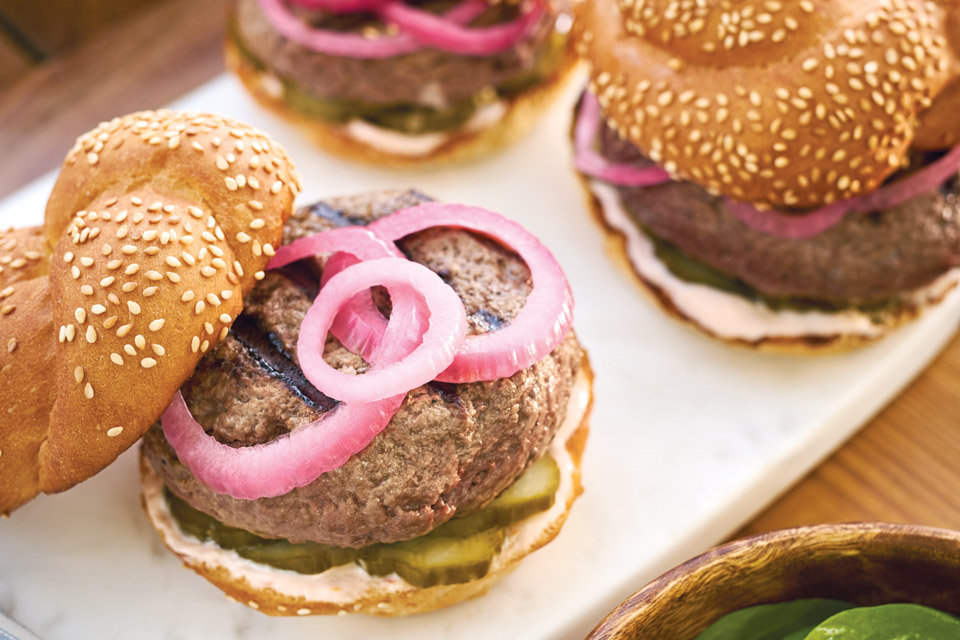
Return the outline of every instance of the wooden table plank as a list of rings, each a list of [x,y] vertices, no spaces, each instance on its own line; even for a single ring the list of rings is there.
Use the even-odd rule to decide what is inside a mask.
[[[31,57],[8,38],[0,31],[0,96],[5,88],[9,87],[29,70],[33,63]]]
[[[169,0],[137,14],[131,19],[102,31],[99,36],[67,54],[34,68],[0,98],[0,198],[60,164],[75,138],[103,121],[124,113],[160,106],[218,74],[223,68],[221,49],[225,30],[226,0]]]
[[[47,55],[59,54],[89,39],[106,26],[128,17],[133,13],[169,0],[0,0],[0,15],[8,25],[16,29],[38,49]],[[207,0],[201,0],[192,4],[201,4]]]
[[[914,523],[960,529],[960,353],[960,336],[956,336],[927,370],[898,398],[832,456],[744,528],[737,537],[784,527],[829,522],[876,520]]]

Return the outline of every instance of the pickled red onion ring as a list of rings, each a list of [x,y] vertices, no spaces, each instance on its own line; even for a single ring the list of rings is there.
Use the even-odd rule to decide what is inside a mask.
[[[300,238],[288,245],[281,246],[268,264],[268,270],[277,269],[307,257],[340,252],[346,252],[362,260],[390,257],[404,257],[396,245],[380,238],[367,228],[354,226],[334,229]]]
[[[621,186],[651,186],[669,181],[671,178],[668,172],[656,166],[642,168],[626,164],[612,163],[592,148],[598,136],[601,122],[599,102],[591,92],[584,91],[574,131],[574,166],[580,172],[609,183]]]
[[[386,20],[395,24],[405,33],[427,46],[463,55],[479,56],[492,55],[508,49],[521,39],[528,35],[543,13],[540,0],[534,0],[517,19],[507,23],[484,27],[467,27],[456,24],[446,18],[410,6],[399,0],[391,0],[381,7],[379,13]]]
[[[353,405],[342,403],[320,418],[268,443],[245,447],[233,447],[218,442],[204,431],[191,414],[179,390],[161,418],[164,434],[179,458],[201,482],[217,493],[226,494],[238,499],[250,500],[280,496],[311,483],[322,474],[342,466],[350,457],[364,448],[387,425],[402,403],[404,394],[376,402]]]
[[[372,402],[403,393],[431,381],[451,364],[466,335],[466,314],[460,298],[437,274],[420,264],[403,259],[383,258],[360,262],[333,276],[321,290],[302,323],[298,345],[298,358],[305,377],[325,394],[348,403]],[[402,337],[409,343],[417,338],[408,328],[420,324],[407,318],[395,322],[394,315],[401,306],[409,305],[411,296],[419,296],[420,302],[409,307],[425,309],[429,315],[428,326],[416,347],[400,359],[386,363],[375,362],[364,375],[346,375],[328,365],[323,358],[325,339],[334,317],[346,301],[361,292],[378,285],[386,288],[390,294],[394,310],[382,340],[385,346],[393,344],[397,338],[389,332],[392,327],[402,327],[409,332]]]
[[[403,258],[402,254],[394,243],[381,240],[365,227],[343,227],[301,238],[276,250],[276,256],[269,262],[268,269],[276,269],[301,259],[319,254],[334,253],[326,262],[321,286],[334,274],[360,260],[390,257]],[[387,325],[387,320],[376,308],[369,292],[363,292],[354,297],[347,306],[353,313],[344,312],[336,316],[331,331],[345,347],[362,355],[366,361],[371,363]]]
[[[900,179],[882,186],[870,193],[833,203],[812,211],[794,215],[786,214],[772,209],[762,210],[749,203],[726,201],[729,211],[751,229],[782,238],[793,239],[808,239],[826,231],[838,223],[849,213],[866,213],[895,207],[936,188],[958,173],[960,166],[960,144],[940,158],[924,167]]]
[[[498,379],[510,376],[542,359],[561,343],[572,325],[574,304],[571,290],[562,270],[549,250],[535,237],[520,225],[497,214],[477,207],[431,202],[402,210],[373,222],[368,227],[383,239],[394,241],[413,233],[434,227],[455,227],[488,236],[517,253],[529,268],[533,286],[522,309],[507,325],[491,332],[467,337],[450,366],[435,378],[439,381],[459,383]]]
[[[383,36],[376,38],[369,38],[362,35],[314,28],[289,11],[282,0],[258,0],[261,10],[282,36],[314,51],[334,56],[364,59],[383,59],[412,53],[424,49],[426,45],[410,34],[404,33],[394,36]],[[437,20],[451,26],[468,24],[484,12],[489,6],[481,0],[466,0],[440,17],[434,16]],[[371,5],[369,9],[376,12],[384,3],[371,0],[376,6]],[[360,4],[366,0],[355,0]]]
[[[388,0],[286,0],[291,4],[297,5],[309,9],[322,10],[334,13],[343,13],[369,11],[374,10],[384,4]]]

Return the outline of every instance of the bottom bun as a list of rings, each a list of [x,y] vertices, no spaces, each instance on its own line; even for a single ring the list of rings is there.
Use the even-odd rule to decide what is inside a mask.
[[[280,83],[273,75],[260,71],[243,56],[231,38],[226,45],[226,63],[261,104],[297,126],[318,146],[328,152],[355,161],[398,168],[463,162],[493,153],[522,137],[561,91],[576,64],[576,58],[571,45],[567,46],[557,72],[548,80],[510,99],[505,99],[490,105],[495,108],[487,111],[488,118],[473,118],[460,128],[448,131],[411,136],[379,128],[356,120],[346,123],[331,123],[305,115],[291,108],[285,101]],[[423,148],[405,153],[388,151],[391,142],[397,145]],[[385,138],[384,148],[372,146],[374,138]]]
[[[950,270],[925,287],[901,294],[902,304],[888,310],[867,312],[856,309],[837,311],[774,309],[762,303],[701,284],[684,281],[673,274],[656,256],[653,243],[625,210],[615,187],[581,175],[581,182],[586,191],[590,209],[606,230],[614,236],[618,254],[624,256],[645,290],[664,312],[686,325],[721,341],[759,351],[798,355],[816,355],[850,350],[876,341],[900,326],[919,317],[924,310],[937,304],[960,282],[960,267]]]
[[[420,588],[411,585],[396,575],[370,576],[356,564],[340,566],[315,575],[301,574],[250,561],[209,542],[202,542],[182,532],[170,513],[163,491],[163,483],[141,454],[142,500],[148,516],[167,547],[181,558],[186,566],[211,581],[233,599],[270,615],[284,616],[359,613],[383,616],[395,616],[427,612],[482,595],[495,583],[514,568],[523,557],[550,542],[559,532],[575,499],[581,494],[580,463],[588,431],[588,420],[592,403],[592,373],[586,355],[572,390],[566,417],[549,449],[562,471],[554,505],[549,509],[508,527],[506,537],[486,576],[466,583]]]

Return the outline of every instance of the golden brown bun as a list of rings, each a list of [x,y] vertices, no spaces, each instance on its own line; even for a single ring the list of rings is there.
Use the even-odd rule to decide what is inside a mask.
[[[0,465],[0,514],[9,512],[40,491],[60,492],[98,472],[138,439],[154,423],[205,351],[223,335],[242,308],[242,296],[259,280],[291,210],[300,184],[286,152],[260,133],[240,123],[207,114],[159,111],[138,113],[116,119],[81,137],[68,155],[47,206],[45,232],[54,249],[47,275],[16,285],[6,304],[15,308],[0,317],[0,342],[16,341],[20,346],[0,356],[0,368],[13,368],[0,379],[3,453],[18,462]]]
[[[0,291],[9,291],[10,285],[49,274],[51,247],[48,243],[42,226],[30,227],[0,231]],[[0,292],[0,301],[5,297]]]
[[[293,598],[272,589],[256,589],[245,578],[216,563],[206,563],[186,554],[178,553],[174,541],[170,539],[169,516],[159,516],[151,507],[151,501],[156,499],[162,489],[159,478],[142,455],[140,464],[144,490],[144,505],[151,520],[167,546],[184,561],[184,565],[209,580],[226,593],[228,597],[270,615],[282,616],[357,613],[382,616],[396,616],[427,612],[483,595],[490,587],[515,568],[522,558],[550,542],[559,532],[575,499],[582,493],[580,478],[580,464],[589,429],[589,417],[593,402],[592,389],[593,375],[585,354],[580,374],[590,390],[584,413],[567,438],[564,446],[574,465],[566,481],[570,482],[572,490],[563,504],[547,522],[533,524],[531,519],[513,525],[508,531],[508,538],[488,574],[482,578],[467,583],[424,588],[416,588],[400,581],[405,586],[397,590],[394,577],[394,588],[387,588],[389,577],[376,579],[384,585],[379,589],[365,591],[364,596],[351,601],[328,601]],[[524,527],[537,526],[528,532],[533,536],[523,545],[511,545],[509,538]],[[306,575],[300,579],[308,581],[323,580],[324,574],[314,576]]]
[[[550,80],[531,89],[508,101],[508,111],[495,125],[475,131],[455,130],[450,132],[448,140],[429,153],[417,156],[391,154],[371,147],[346,134],[344,126],[309,117],[290,108],[284,99],[267,90],[262,82],[259,71],[240,53],[232,39],[227,38],[226,47],[226,60],[228,68],[235,73],[260,104],[297,126],[319,147],[327,152],[359,162],[397,168],[433,166],[462,162],[492,154],[514,142],[528,132],[538,117],[553,101],[565,85],[576,63],[576,56],[571,45],[567,47],[558,71]]]
[[[960,72],[957,49],[948,43],[948,12],[958,12],[957,0],[815,2],[811,0],[748,0],[729,7],[724,3],[677,3],[666,0],[579,0],[575,28],[578,50],[593,64],[591,86],[611,124],[652,159],[678,177],[695,182],[716,194],[781,207],[813,207],[873,190],[904,162],[917,130],[917,118]]]
[[[868,336],[856,333],[814,334],[791,336],[771,335],[754,340],[749,340],[719,335],[710,329],[703,319],[714,310],[702,309],[702,316],[688,310],[684,311],[675,304],[668,291],[645,277],[629,258],[629,241],[622,231],[609,223],[599,200],[592,192],[589,185],[590,178],[578,174],[590,211],[608,235],[611,251],[620,265],[635,276],[642,286],[642,291],[666,314],[684,325],[721,342],[761,352],[784,355],[811,356],[850,351],[871,344],[887,335],[899,327],[916,319],[927,309],[939,303],[954,286],[947,287],[935,297],[917,305],[908,305],[870,314],[870,318],[878,332]]]

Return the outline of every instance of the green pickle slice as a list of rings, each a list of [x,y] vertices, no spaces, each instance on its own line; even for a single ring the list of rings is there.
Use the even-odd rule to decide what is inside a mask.
[[[304,574],[321,573],[333,567],[356,562],[370,574],[379,576],[395,573],[414,586],[422,588],[439,585],[462,583],[485,576],[505,540],[508,526],[548,509],[553,505],[560,480],[560,471],[555,459],[546,454],[531,466],[509,487],[480,511],[449,521],[423,536],[410,540],[388,544],[376,544],[359,549],[344,548],[309,542],[301,543],[263,538],[245,530],[227,526],[210,516],[194,509],[169,491],[165,490],[171,513],[184,533],[201,540],[214,542],[222,548],[235,550],[240,556],[263,564]]]

